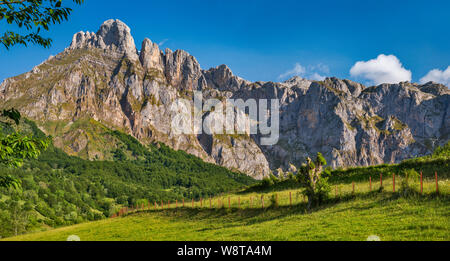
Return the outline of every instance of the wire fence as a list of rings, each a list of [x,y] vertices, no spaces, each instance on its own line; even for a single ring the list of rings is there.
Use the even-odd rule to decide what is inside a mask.
[[[295,190],[288,190],[279,192],[255,193],[250,193],[242,195],[228,195],[216,197],[201,198],[196,201],[194,198],[188,199],[183,198],[179,200],[171,201],[156,201],[138,204],[120,209],[110,217],[113,218],[122,216],[137,212],[153,210],[162,210],[182,208],[202,209],[207,208],[212,209],[235,208],[239,209],[266,208],[275,204],[278,206],[291,207],[301,204],[306,204],[308,199],[300,188]],[[373,180],[370,175],[367,184],[351,182],[351,185],[334,185],[329,196],[332,198],[339,199],[351,195],[355,196],[357,195],[371,193],[377,191],[383,191],[395,193],[399,193],[399,184],[401,180],[393,174],[392,178],[384,179],[381,173],[378,180]],[[434,180],[430,180],[424,181],[422,173],[420,173],[419,181],[410,185],[421,194],[439,194],[442,187],[448,188],[448,180],[442,181],[438,181],[438,175],[436,172]]]

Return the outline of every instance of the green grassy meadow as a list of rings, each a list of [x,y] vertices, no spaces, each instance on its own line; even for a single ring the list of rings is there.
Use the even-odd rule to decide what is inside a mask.
[[[177,241],[194,240],[227,240],[234,241],[247,240],[251,241],[266,240],[350,240],[365,241],[369,235],[377,235],[382,240],[450,240],[450,192],[448,179],[439,181],[439,194],[435,194],[435,182],[431,179],[424,181],[423,195],[416,193],[406,196],[401,194],[399,180],[396,192],[392,192],[392,179],[383,181],[384,191],[378,193],[379,183],[373,180],[371,193],[368,182],[355,182],[355,193],[352,183],[333,185],[328,202],[322,206],[307,210],[305,200],[298,189],[260,192],[243,192],[211,198],[211,209],[209,198],[194,202],[194,208],[191,201],[186,200],[183,208],[181,199],[177,204],[164,202],[163,210],[159,201],[156,209],[153,202],[142,209],[123,216],[9,238],[4,240],[31,241],[65,241],[69,235],[78,235],[82,241],[125,240],[133,241],[172,240]],[[264,209],[260,196],[264,196]],[[277,205],[273,202],[277,197]],[[418,188],[419,184],[413,184]]]

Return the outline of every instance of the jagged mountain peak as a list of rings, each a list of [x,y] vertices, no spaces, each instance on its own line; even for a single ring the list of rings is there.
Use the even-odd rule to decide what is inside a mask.
[[[149,69],[151,68],[155,68],[159,70],[159,71],[163,71],[164,63],[163,65],[163,60],[164,56],[162,52],[159,48],[158,44],[152,42],[149,38],[145,38],[142,44],[140,55],[139,59],[144,68]]]
[[[132,37],[130,28],[123,22],[117,19],[111,19],[106,21],[101,25],[99,30],[95,33],[85,32],[82,31],[77,33],[73,36],[72,42],[69,49],[73,50],[74,49],[87,48],[94,47],[104,49],[127,55],[130,59],[137,60],[138,58],[138,54],[133,37]]]
[[[430,81],[424,84],[419,87],[422,92],[424,92],[432,94],[437,96],[439,95],[443,95],[445,94],[450,95],[450,89],[446,86],[445,85]]]
[[[235,75],[227,65],[222,65],[203,71],[197,60],[186,51],[165,49],[164,53],[157,44],[146,38],[142,43],[140,53],[136,49],[130,28],[119,20],[109,20],[102,24],[97,33],[81,32],[75,34],[69,48],[38,66],[31,72],[5,80],[0,86],[0,109],[13,107],[19,109],[23,115],[37,122],[41,129],[53,136],[56,146],[71,154],[90,159],[111,159],[111,151],[117,150],[117,145],[102,134],[102,125],[129,133],[144,143],[162,142],[175,149],[182,150],[200,157],[204,160],[246,173],[256,178],[262,178],[278,168],[289,169],[292,163],[298,165],[318,152],[322,152],[331,167],[342,167],[397,162],[410,157],[424,155],[431,152],[435,146],[446,143],[450,136],[450,94],[445,86],[433,83],[421,85],[408,82],[367,87],[351,80],[329,77],[321,81],[308,80],[297,76],[283,82],[249,82]],[[278,99],[280,103],[280,137],[276,145],[266,147],[258,144],[258,137],[240,135],[177,135],[172,132],[171,123],[175,113],[168,108],[179,98],[193,99],[193,90],[205,91],[205,97],[243,99]]]

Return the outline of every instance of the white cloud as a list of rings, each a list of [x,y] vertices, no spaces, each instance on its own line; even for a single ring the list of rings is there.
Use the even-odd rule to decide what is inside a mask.
[[[299,76],[303,78],[314,80],[324,80],[325,76],[320,75],[323,73],[329,74],[329,70],[328,66],[321,64],[305,67],[300,64],[301,63],[296,63],[293,68],[280,75],[278,78],[281,80],[282,79],[286,79],[290,78],[294,76]]]
[[[319,74],[315,72],[315,74],[314,72],[311,76],[307,77],[312,80],[321,81],[325,79],[326,77]]]
[[[316,71],[328,74],[330,73],[329,67],[328,66],[321,63],[318,64],[313,66],[309,66],[309,69],[312,71]]]
[[[164,45],[168,40],[169,39],[163,39],[162,41],[158,43],[158,47],[159,45],[160,47]]]
[[[383,83],[396,83],[404,81],[411,81],[412,74],[410,70],[405,69],[397,57],[393,55],[388,55],[380,54],[377,58],[367,61],[359,61],[352,67],[350,71],[350,75],[354,77],[358,77],[367,79],[377,85]]]
[[[292,69],[287,71],[279,76],[279,79],[282,79],[295,76],[302,76],[306,71],[305,67],[304,67],[298,63],[296,63]]]
[[[450,66],[448,66],[446,70],[442,71],[438,69],[434,69],[428,72],[424,77],[420,79],[420,83],[426,83],[430,81],[432,81],[446,85],[448,87],[450,87]]]

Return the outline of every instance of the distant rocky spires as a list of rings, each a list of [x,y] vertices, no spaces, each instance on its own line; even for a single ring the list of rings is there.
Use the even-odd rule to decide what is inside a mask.
[[[202,70],[200,65],[194,57],[185,51],[181,50],[173,51],[167,48],[163,52],[158,45],[147,38],[142,42],[141,51],[138,52],[129,27],[123,22],[117,19],[111,19],[104,22],[96,33],[90,32],[79,32],[74,35],[69,50],[85,48],[99,48],[123,55],[134,61],[139,61],[143,68],[148,71],[159,71],[167,80],[169,84],[178,88],[191,90],[196,89],[201,89],[206,86],[212,87],[221,91],[236,91],[240,89],[244,86],[248,86],[252,83],[234,75],[228,66],[223,65],[207,70]],[[279,84],[283,86],[290,88],[294,86],[306,91],[313,82],[314,85],[323,84],[331,90],[357,96],[366,88],[363,85],[352,81],[338,79],[334,77],[327,78],[319,83],[317,82],[302,78],[297,75]],[[448,94],[450,91],[446,87],[434,83],[430,83],[421,87],[422,91],[435,95]],[[32,72],[38,72],[38,65]]]
[[[154,68],[164,72],[164,54],[159,48],[158,44],[154,43],[152,43],[150,39],[146,38],[145,38],[142,44],[142,45],[139,58],[142,65],[145,69],[146,69]]]
[[[161,72],[167,79],[169,84],[176,87],[191,90],[200,88],[205,82],[200,79],[202,75],[202,71],[199,64],[195,58],[184,50],[178,50],[173,52],[169,49],[165,49],[165,54],[160,50],[158,45],[147,38],[143,41],[141,51],[137,50],[129,28],[126,24],[119,20],[110,19],[103,23],[97,33],[83,32],[76,33],[73,37],[72,43],[68,49],[71,50],[85,48],[99,48],[109,50],[120,54],[124,54],[131,60],[139,61],[145,70],[156,70]]]
[[[79,32],[74,35],[72,42],[69,48],[71,50],[75,49],[95,47],[109,50],[120,53],[123,53],[133,60],[138,60],[138,54],[130,28],[126,24],[119,20],[110,19],[104,22],[101,26],[97,33],[89,32]]]
[[[212,87],[221,91],[236,91],[243,87],[242,86],[250,84],[250,82],[243,79],[237,76],[233,75],[232,71],[228,66],[223,64],[217,67],[204,71],[204,75],[208,85]]]

